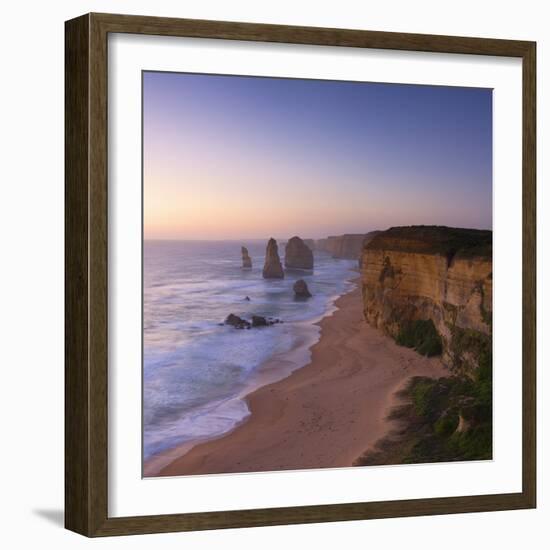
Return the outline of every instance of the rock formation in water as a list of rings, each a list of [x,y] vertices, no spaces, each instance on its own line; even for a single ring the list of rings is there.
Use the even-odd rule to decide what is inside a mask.
[[[228,316],[225,320],[225,324],[232,326],[235,328],[240,329],[250,328],[251,324],[251,323],[232,313],[228,315]]]
[[[266,253],[265,262],[263,270],[263,278],[284,278],[284,273],[282,265],[279,257],[278,250],[278,246],[276,240],[270,237],[266,249]]]
[[[312,270],[314,266],[314,260],[312,251],[299,236],[294,236],[287,242],[285,250],[285,268],[290,269],[299,269]]]
[[[242,268],[243,268],[247,269],[252,268],[252,261],[249,255],[248,250],[246,247],[242,246],[241,248],[242,260]]]
[[[232,313],[227,316],[224,322],[219,324],[224,325],[228,325],[233,327],[237,329],[249,329],[254,328],[271,326],[277,324],[284,322],[277,318],[265,317],[257,315],[253,315],[251,321],[242,318]]]
[[[454,372],[467,372],[491,361],[492,321],[492,232],[488,231],[432,226],[393,227],[377,235],[364,246],[361,259],[362,293],[365,319],[371,324],[395,338],[397,342],[415,348],[426,356],[441,352],[443,361]]]
[[[320,239],[315,242],[316,249],[330,253],[334,258],[347,259],[360,259],[361,254],[364,244],[372,239],[379,231],[373,231],[365,234],[346,234],[338,236],[330,236],[325,239]]]
[[[308,288],[306,281],[302,279],[300,279],[295,282],[293,288],[296,298],[308,298],[312,296]]]
[[[266,318],[262,316],[254,315],[252,317],[252,325],[253,327],[257,327],[268,326],[268,324],[270,324]]]

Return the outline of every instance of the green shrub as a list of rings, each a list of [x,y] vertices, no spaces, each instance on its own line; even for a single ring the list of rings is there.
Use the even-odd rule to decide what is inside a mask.
[[[402,325],[395,341],[400,345],[414,349],[421,354],[429,357],[442,354],[442,343],[441,338],[435,327],[434,322],[431,319],[427,320],[419,320],[407,322]]]
[[[454,433],[449,440],[447,446],[449,452],[457,455],[460,460],[486,460],[492,458],[492,424],[489,422],[484,422],[476,426],[464,433]]]
[[[434,431],[436,435],[444,437],[452,435],[456,431],[459,421],[458,415],[455,413],[451,413],[447,412],[442,415],[436,422],[434,425]]]
[[[452,369],[457,372],[462,371],[471,371],[475,369],[482,369],[485,373],[490,369],[492,354],[492,341],[490,336],[482,333],[475,330],[462,328],[455,325],[451,329],[451,333],[450,350],[452,358]],[[464,353],[467,352],[473,359],[474,364],[464,360]]]
[[[467,460],[486,460],[492,458],[492,389],[491,356],[484,359],[483,368],[476,369],[474,377],[461,375],[456,375],[434,379],[423,377],[413,377],[400,395],[406,401],[392,411],[389,418],[399,422],[399,430],[378,442],[375,451],[370,451],[355,461],[355,465],[394,464],[407,464]],[[460,412],[468,423],[464,431],[457,432]]]
[[[432,404],[433,390],[435,384],[434,380],[424,378],[414,385],[411,393],[412,399],[416,413],[420,416],[426,415],[429,411]]]

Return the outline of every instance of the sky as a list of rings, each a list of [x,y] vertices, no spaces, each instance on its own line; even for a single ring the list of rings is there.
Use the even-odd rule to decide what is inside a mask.
[[[201,239],[212,240],[300,236],[306,239],[346,233],[360,233],[399,225],[432,224],[485,229],[492,228],[492,93],[490,89],[174,73],[143,72],[144,235],[146,239]]]

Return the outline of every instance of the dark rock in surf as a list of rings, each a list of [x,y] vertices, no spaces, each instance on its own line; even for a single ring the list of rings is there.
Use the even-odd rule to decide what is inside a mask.
[[[265,317],[258,315],[253,315],[251,321],[249,321],[231,313],[226,319],[224,323],[220,323],[221,327],[226,325],[231,326],[237,329],[245,329],[258,328],[263,327],[272,326],[276,324],[283,323],[283,321],[277,318]]]
[[[293,288],[296,298],[310,298],[312,295],[309,290],[307,284],[303,279],[300,279],[295,282]]]
[[[247,321],[231,313],[225,320],[225,324],[233,327],[239,329],[250,328],[251,324]]]
[[[253,317],[252,315],[252,327],[261,327],[268,326],[269,323],[265,317],[259,316],[254,315]]]

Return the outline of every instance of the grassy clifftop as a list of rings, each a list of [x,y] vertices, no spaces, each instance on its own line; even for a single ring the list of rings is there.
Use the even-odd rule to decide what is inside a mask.
[[[413,253],[436,254],[449,258],[458,257],[477,257],[490,258],[492,253],[492,231],[486,230],[455,228],[443,226],[403,226],[391,228],[374,236],[369,242],[365,244],[365,249],[374,250],[390,250]]]

